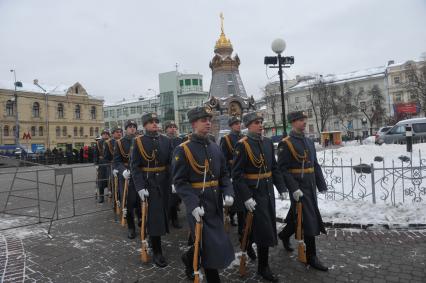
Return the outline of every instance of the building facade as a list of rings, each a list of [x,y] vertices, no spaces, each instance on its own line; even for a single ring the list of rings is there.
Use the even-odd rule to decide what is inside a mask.
[[[143,127],[141,118],[143,113],[150,112],[157,112],[159,105],[159,100],[158,96],[146,97],[139,96],[141,97],[126,100],[126,99],[116,103],[106,104],[103,110],[104,116],[104,124],[105,128],[111,129],[115,127],[119,127],[124,129],[124,125],[127,120],[131,119],[136,121],[138,125],[138,129],[141,130]]]
[[[184,74],[177,71],[172,71],[159,74],[159,87],[160,91],[159,98],[159,113],[161,122],[163,123],[167,121],[175,121],[179,128],[179,133],[188,133],[192,130],[187,115],[188,110],[197,106],[200,106],[208,100],[208,92],[203,91],[203,77],[199,74]]]
[[[16,122],[16,114],[18,114],[18,129],[20,145],[34,152],[40,150],[58,148],[65,149],[67,144],[77,148],[94,143],[96,137],[100,132],[103,126],[103,99],[94,97],[88,94],[84,87],[78,82],[70,86],[59,86],[55,87],[43,86],[39,87],[33,84],[23,83],[16,87],[17,105],[15,101],[15,87],[13,82],[0,82],[0,144],[9,145],[15,144]],[[23,139],[24,135],[31,138]]]

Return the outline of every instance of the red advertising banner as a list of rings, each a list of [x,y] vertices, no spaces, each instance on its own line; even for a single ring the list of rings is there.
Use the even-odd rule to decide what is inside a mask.
[[[415,103],[401,103],[396,105],[396,112],[399,114],[405,113],[406,114],[416,114],[417,112],[417,104]]]

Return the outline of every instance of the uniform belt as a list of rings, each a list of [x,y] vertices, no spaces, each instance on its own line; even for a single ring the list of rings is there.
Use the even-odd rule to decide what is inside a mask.
[[[314,173],[314,167],[309,167],[311,168],[303,168],[305,169],[300,168],[288,169],[288,172],[296,174],[299,174],[303,172],[304,173]]]
[[[263,179],[268,178],[272,176],[272,172],[265,172],[267,173],[263,173],[257,174],[256,173],[250,174],[248,173],[243,175],[244,177],[245,178],[251,180]]]
[[[103,156],[99,156],[99,159],[102,160],[105,158]]]
[[[233,160],[228,160],[228,161],[231,165],[235,162]]]
[[[201,182],[197,182],[191,183],[192,188],[199,189],[211,187],[217,187],[219,183],[218,180],[210,180],[212,181]]]
[[[144,172],[160,172],[165,171],[167,167],[166,166],[163,166],[159,167],[141,167],[141,170]]]

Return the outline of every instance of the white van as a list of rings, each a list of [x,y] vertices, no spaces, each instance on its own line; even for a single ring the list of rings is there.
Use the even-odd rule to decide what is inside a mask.
[[[405,127],[408,126],[412,126],[413,139],[413,143],[426,142],[426,118],[415,118],[413,119],[409,119],[400,121],[394,126],[384,134],[379,137],[377,141],[378,144],[382,144],[384,143],[389,144],[398,143],[398,144],[406,142]]]

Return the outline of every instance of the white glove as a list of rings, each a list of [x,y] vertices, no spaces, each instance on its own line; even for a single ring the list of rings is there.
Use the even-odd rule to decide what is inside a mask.
[[[205,212],[203,207],[202,206],[200,207],[196,207],[192,212],[192,214],[198,223],[199,222],[201,221],[201,217],[204,216]]]
[[[224,199],[224,204],[226,207],[230,207],[232,206],[234,202],[234,198],[231,196],[226,195]]]
[[[124,217],[126,217],[127,213],[127,208],[123,208],[122,212]]]
[[[119,200],[117,200],[116,203],[118,208],[122,207],[121,206],[121,204]]]
[[[279,197],[281,201],[286,200],[288,197],[288,192],[284,192],[280,194]]]
[[[244,203],[246,208],[247,208],[248,211],[253,212],[255,209],[256,203],[254,199],[252,198],[249,199]]]
[[[95,165],[95,169],[98,170],[99,166],[97,165]]]
[[[174,193],[175,195],[176,191],[175,186],[172,184],[172,193]]]
[[[123,176],[126,180],[129,179],[130,175],[130,170],[126,169],[127,170],[124,170],[122,174]]]
[[[143,189],[139,191],[138,192],[138,193],[142,201],[145,201],[145,198],[149,196],[149,193],[147,189]]]
[[[117,175],[119,171],[117,169],[113,169],[113,176],[116,177],[117,177]]]
[[[301,197],[303,197],[303,192],[299,189],[294,192],[293,193],[293,198],[298,202]]]

